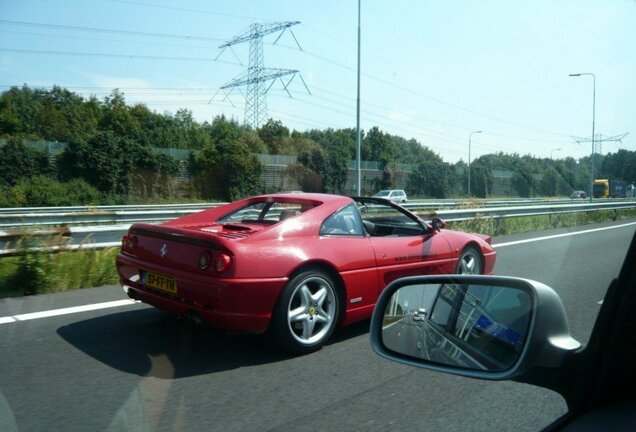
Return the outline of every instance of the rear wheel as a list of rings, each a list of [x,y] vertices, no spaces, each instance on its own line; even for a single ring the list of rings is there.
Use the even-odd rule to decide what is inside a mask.
[[[478,274],[478,275],[483,273],[483,262],[482,257],[479,251],[475,248],[471,246],[467,246],[462,252],[459,258],[457,267],[456,272],[458,274]]]
[[[316,269],[310,269],[300,273],[292,278],[285,287],[274,312],[271,329],[278,344],[288,351],[303,354],[318,350],[322,347],[334,331],[340,311],[340,303],[336,287],[331,277],[323,271]]]

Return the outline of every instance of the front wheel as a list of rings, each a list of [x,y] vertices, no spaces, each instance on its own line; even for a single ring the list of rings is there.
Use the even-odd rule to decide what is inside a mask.
[[[286,285],[274,311],[271,329],[276,342],[287,351],[299,354],[303,354],[315,351],[321,348],[334,331],[340,311],[340,304],[335,285],[331,277],[322,271],[313,269],[304,271],[291,279]]]
[[[471,246],[467,246],[462,252],[459,258],[457,267],[456,272],[458,274],[468,274],[466,275],[474,274],[479,275],[483,273],[483,262],[482,257],[479,251],[475,248]]]

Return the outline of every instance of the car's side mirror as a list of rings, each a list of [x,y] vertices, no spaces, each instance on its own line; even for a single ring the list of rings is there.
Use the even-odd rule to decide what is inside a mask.
[[[446,228],[446,224],[442,219],[435,217],[434,217],[431,222],[431,224],[434,230],[440,230]]]
[[[371,344],[376,353],[391,360],[419,367],[476,378],[499,380],[517,377],[532,368],[539,367],[554,368],[562,365],[567,355],[579,349],[582,345],[570,336],[565,313],[560,298],[550,287],[531,280],[507,277],[466,275],[412,277],[396,280],[383,291],[376,305],[371,322]]]

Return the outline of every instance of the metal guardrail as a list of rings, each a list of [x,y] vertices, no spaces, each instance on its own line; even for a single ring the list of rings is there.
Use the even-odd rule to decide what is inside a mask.
[[[155,205],[87,206],[65,207],[0,208],[0,229],[7,229],[55,226],[117,224],[141,222],[161,222],[224,204],[224,203],[210,203]],[[505,207],[524,206],[542,203],[553,205],[560,204],[574,204],[575,200],[569,199],[548,200],[534,199],[518,199],[514,200],[452,200],[418,201],[409,202],[403,205],[407,209],[417,212],[426,210],[451,209],[480,206],[488,208],[493,207]],[[623,202],[626,200],[603,200],[603,202]]]
[[[435,215],[447,221],[459,221],[477,218],[500,218],[541,215],[550,214],[558,214],[591,211],[629,209],[636,208],[636,201],[623,201],[621,202],[612,202],[577,204],[561,204],[539,205],[512,207],[499,207],[472,209],[459,209],[443,210],[434,212]],[[426,215],[418,213],[421,217]]]
[[[48,239],[53,245],[49,246],[43,241],[44,246],[29,248],[33,250],[45,250],[49,251],[112,247],[118,246],[120,237],[125,234],[132,223],[140,221],[147,222],[158,222],[191,213],[198,210],[192,209],[177,209],[162,213],[155,210],[151,217],[157,219],[147,219],[148,213],[136,211],[124,212],[116,212],[115,216],[126,222],[104,224],[93,226],[76,226],[38,229],[29,231],[19,230],[8,230],[0,231],[0,256],[19,255],[24,248],[16,248],[18,241],[26,236],[30,238]],[[456,209],[442,209],[416,208],[415,204],[405,205],[426,220],[436,216],[448,221],[460,221],[478,218],[500,218],[606,210],[615,210],[636,208],[636,200],[624,201],[610,201],[604,200],[603,202],[587,203],[552,204],[498,207],[491,207]]]

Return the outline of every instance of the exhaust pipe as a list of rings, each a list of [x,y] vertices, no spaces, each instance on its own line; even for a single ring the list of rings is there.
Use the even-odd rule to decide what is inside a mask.
[[[130,298],[134,300],[138,301],[139,299],[137,295],[136,290],[128,286],[125,286],[124,284],[124,290],[128,296]]]

